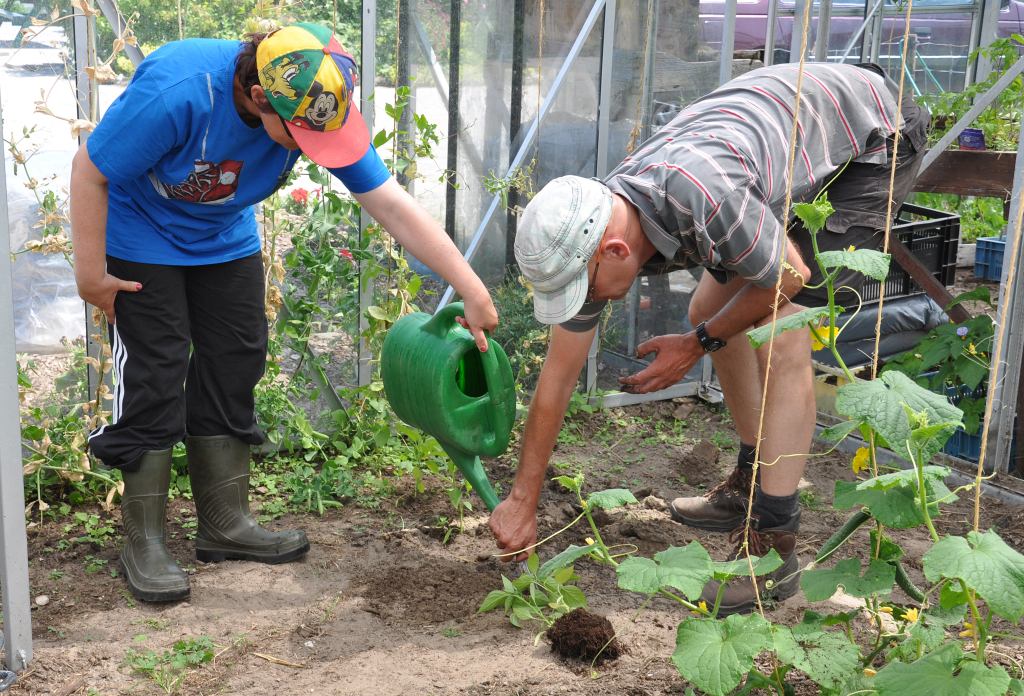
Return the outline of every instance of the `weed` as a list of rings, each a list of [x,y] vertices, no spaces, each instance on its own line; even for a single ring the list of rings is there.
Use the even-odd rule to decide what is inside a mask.
[[[460,637],[462,633],[461,629],[456,625],[454,621],[451,621],[448,626],[442,629],[442,635],[447,638],[453,638]]]
[[[176,693],[190,668],[210,662],[214,656],[214,645],[211,638],[204,636],[175,642],[171,649],[159,654],[150,650],[138,652],[128,648],[124,664],[136,672],[143,674],[168,694]],[[136,637],[136,643],[146,639],[145,635]]]
[[[86,574],[93,574],[100,570],[110,562],[107,560],[99,559],[91,555],[87,555],[84,560],[84,564],[86,567]]]
[[[61,578],[65,575],[64,571],[55,571],[50,572],[48,576],[50,580],[57,580]]]
[[[710,438],[711,442],[721,451],[736,451],[736,441],[729,435],[722,431],[716,431]]]

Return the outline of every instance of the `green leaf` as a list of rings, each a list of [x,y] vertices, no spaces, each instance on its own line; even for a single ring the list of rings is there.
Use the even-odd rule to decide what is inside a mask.
[[[991,307],[993,305],[989,288],[985,286],[979,286],[971,290],[958,295],[944,308],[947,312],[953,307],[968,301],[983,302],[987,303]]]
[[[503,605],[508,595],[508,593],[502,590],[494,590],[488,594],[477,613],[484,613],[490,611]]]
[[[560,593],[562,600],[568,607],[570,611],[577,608],[586,608],[587,606],[585,595],[578,587],[569,585],[560,587]]]
[[[686,547],[672,547],[655,555],[654,560],[636,556],[632,556],[623,561],[616,569],[619,587],[626,590],[648,594],[656,592],[662,587],[672,587],[683,592],[688,599],[693,600],[700,597],[704,587],[712,575],[712,561],[707,552],[698,542],[694,541]]]
[[[835,690],[847,681],[860,664],[857,646],[851,643],[844,634],[826,632],[812,618],[812,622],[799,624],[791,628],[785,627],[777,627],[775,635],[775,645],[779,658],[804,672],[827,691]]]
[[[383,308],[374,305],[369,307],[366,311],[372,318],[382,321],[393,322],[394,318]]]
[[[951,611],[957,607],[963,606],[968,603],[968,595],[957,581],[944,584],[940,592],[940,607],[944,610],[949,610]],[[963,616],[963,612],[961,612],[961,617]]]
[[[611,509],[638,502],[634,495],[628,489],[610,489],[593,493],[587,498],[587,504],[589,509],[593,509],[596,507],[607,509]]]
[[[1011,679],[1009,689],[1009,693],[1013,696],[1024,696],[1024,680],[1016,679]]]
[[[971,588],[977,591],[997,614],[1016,624],[1024,613],[1024,556],[1010,547],[994,532],[983,533],[969,532],[967,538],[948,536],[933,545],[923,558],[924,573],[929,582],[936,582],[943,577],[961,579]]]
[[[559,476],[552,479],[559,483],[569,490],[575,492],[579,492],[582,482],[582,478],[579,476],[573,477],[563,476]]]
[[[905,556],[905,553],[900,546],[883,533],[882,538],[881,547],[879,548],[878,543],[877,530],[873,530],[869,532],[870,538],[870,549],[873,551],[879,549],[878,558],[888,562],[894,562]]]
[[[880,281],[884,281],[890,269],[891,255],[869,249],[857,249],[852,251],[837,250],[821,252],[816,257],[821,264],[827,268],[844,267],[864,274]]]
[[[874,677],[867,677],[862,671],[853,675],[843,686],[838,692],[838,696],[877,696],[877,692],[874,688]]]
[[[544,577],[548,576],[554,571],[574,561],[593,550],[595,546],[584,546],[570,545],[569,547],[539,567],[538,576]]]
[[[959,643],[949,643],[911,663],[892,662],[878,672],[875,678],[875,688],[881,696],[1005,696],[1010,684],[1010,677],[1002,667],[989,668],[973,659],[965,661],[959,673],[954,676],[955,669],[964,657]]]
[[[532,575],[537,575],[539,567],[539,558],[536,552],[531,552],[527,560],[527,567]]]
[[[724,696],[737,686],[745,673],[752,667],[753,661],[771,641],[771,633],[769,625],[758,613],[749,616],[731,615],[724,621],[707,618],[688,618],[680,624],[677,634],[677,646],[672,656],[673,661],[682,675],[699,689],[713,696]]]
[[[752,346],[756,349],[767,343],[773,336],[777,336],[784,331],[801,329],[812,323],[816,324],[821,318],[829,316],[829,307],[809,308],[788,316],[779,318],[775,323],[773,335],[772,330],[772,323],[754,329],[746,334]],[[843,308],[836,306],[836,314],[841,313]]]
[[[874,594],[887,594],[892,591],[895,581],[895,568],[885,561],[873,559],[863,577],[860,575],[861,563],[860,559],[854,558],[839,562],[834,570],[827,569],[804,571],[801,578],[801,586],[809,602],[824,601],[830,599],[841,586],[848,595],[858,598],[867,598]]]
[[[931,605],[925,611],[924,615],[930,620],[945,626],[959,624],[964,618],[967,608],[967,604],[966,603],[954,604],[947,608],[937,605]]]
[[[760,576],[772,572],[782,565],[783,561],[777,552],[773,549],[766,556],[759,558],[751,555],[749,563],[747,557],[738,558],[731,561],[712,563],[712,571],[716,579],[724,582],[733,577],[750,575],[751,566],[753,566],[753,575]]]
[[[813,235],[823,228],[828,217],[834,212],[834,208],[829,202],[824,192],[811,203],[798,203],[793,205],[793,212],[804,224]]]
[[[849,509],[856,506],[867,506],[874,517],[885,526],[897,529],[906,529],[924,524],[924,519],[918,503],[916,491],[909,478],[900,485],[886,488],[867,486],[877,479],[872,479],[864,482],[852,482],[836,481],[834,492],[834,507],[839,510]],[[926,478],[925,486],[929,501],[944,499],[948,502],[955,502],[956,496],[945,499],[951,494],[942,481]],[[937,503],[929,502],[929,510],[932,517],[939,516],[939,507]]]
[[[860,420],[850,420],[825,429],[819,437],[832,442],[840,442],[864,422]]]
[[[961,423],[963,413],[948,402],[945,397],[925,389],[899,371],[890,371],[871,381],[856,382],[842,386],[837,391],[836,408],[839,413],[850,418],[865,420],[902,457],[906,451],[905,442],[911,439],[911,424],[905,406],[915,413],[924,413],[931,425]]]

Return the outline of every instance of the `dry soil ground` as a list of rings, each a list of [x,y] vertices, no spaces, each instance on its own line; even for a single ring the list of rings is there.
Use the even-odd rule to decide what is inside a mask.
[[[306,529],[314,546],[302,561],[276,567],[240,562],[207,565],[196,562],[188,521],[194,518],[192,501],[173,500],[168,513],[171,552],[192,575],[191,601],[156,606],[132,601],[122,578],[111,575],[117,563],[118,545],[57,547],[65,532],[58,522],[30,530],[32,596],[48,595],[49,603],[34,610],[35,661],[11,693],[162,693],[162,689],[125,665],[127,650],[161,652],[180,639],[208,635],[218,646],[216,660],[189,672],[178,693],[314,694],[643,694],[684,693],[686,685],[670,661],[677,626],[687,614],[676,605],[657,599],[630,625],[642,598],[616,589],[612,570],[584,560],[576,564],[591,610],[609,617],[629,653],[602,667],[594,680],[583,666],[555,660],[545,640],[534,643],[536,628],[516,629],[499,613],[475,614],[484,597],[517,569],[498,563],[485,516],[477,514],[444,546],[438,516],[452,516],[448,498],[437,490],[415,496],[409,479],[398,481],[398,495],[374,511],[350,506],[318,516],[287,516],[271,524]],[[607,543],[634,544],[644,556],[697,538],[719,559],[729,552],[727,535],[700,532],[675,524],[663,510],[664,501],[708,489],[734,464],[736,436],[729,417],[702,403],[683,401],[634,407],[575,418],[563,433],[550,473],[583,469],[589,491],[623,485],[635,491],[643,502],[598,518]],[[805,476],[800,554],[807,559],[846,517],[829,509],[835,479],[853,480],[848,455],[832,454],[813,458]],[[982,526],[996,526],[1012,546],[1024,548],[1024,510],[989,500],[984,507]],[[545,488],[540,509],[541,533],[555,531],[576,516],[573,498],[552,483]],[[949,506],[937,522],[940,531],[964,532],[971,519],[971,505],[966,500]],[[897,536],[911,558],[910,573],[921,584],[920,558],[927,545],[923,529]],[[807,604],[801,593],[770,612],[776,621],[798,622]],[[545,559],[571,542],[581,543],[589,531],[579,525],[541,550]],[[515,463],[509,458],[489,463],[491,475],[507,492]],[[826,609],[849,610],[857,601],[839,594]],[[846,557],[867,542],[866,532],[838,557]],[[671,413],[679,408],[685,425],[677,424]],[[816,693],[807,682],[797,693]]]

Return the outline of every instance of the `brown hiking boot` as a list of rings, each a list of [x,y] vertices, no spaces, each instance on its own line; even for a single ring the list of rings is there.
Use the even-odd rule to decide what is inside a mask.
[[[671,516],[676,521],[695,528],[708,531],[728,532],[744,524],[746,519],[752,471],[744,471],[736,467],[726,480],[702,496],[676,499],[670,505]]]
[[[763,557],[773,549],[783,558],[783,564],[773,572],[757,577],[756,590],[749,576],[734,578],[726,582],[717,616],[721,618],[734,614],[749,614],[756,608],[758,594],[764,600],[769,599],[780,602],[794,595],[799,590],[801,573],[799,558],[796,552],[796,534],[792,531],[779,528],[760,531],[756,529],[757,520],[753,517],[748,539],[749,552],[756,557]],[[730,542],[738,544],[736,549],[729,557],[729,561],[749,555],[743,547],[745,527],[741,526],[730,533]],[[700,599],[710,608],[714,606],[721,582],[713,579],[705,586]],[[799,520],[797,515],[795,524],[787,523],[787,527],[797,527]]]

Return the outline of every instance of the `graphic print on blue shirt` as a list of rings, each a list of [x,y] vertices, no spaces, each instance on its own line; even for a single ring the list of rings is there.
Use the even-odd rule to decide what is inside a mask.
[[[284,181],[301,154],[274,143],[263,127],[251,128],[242,121],[234,104],[234,70],[240,42],[203,39],[191,39],[167,44],[149,55],[138,69],[127,89],[113,102],[87,142],[88,155],[109,182],[107,234],[107,254],[124,260],[169,265],[200,265],[226,262],[247,256],[260,250],[253,205],[269,197]],[[373,147],[352,166],[330,170],[355,194],[375,189],[390,176]]]

